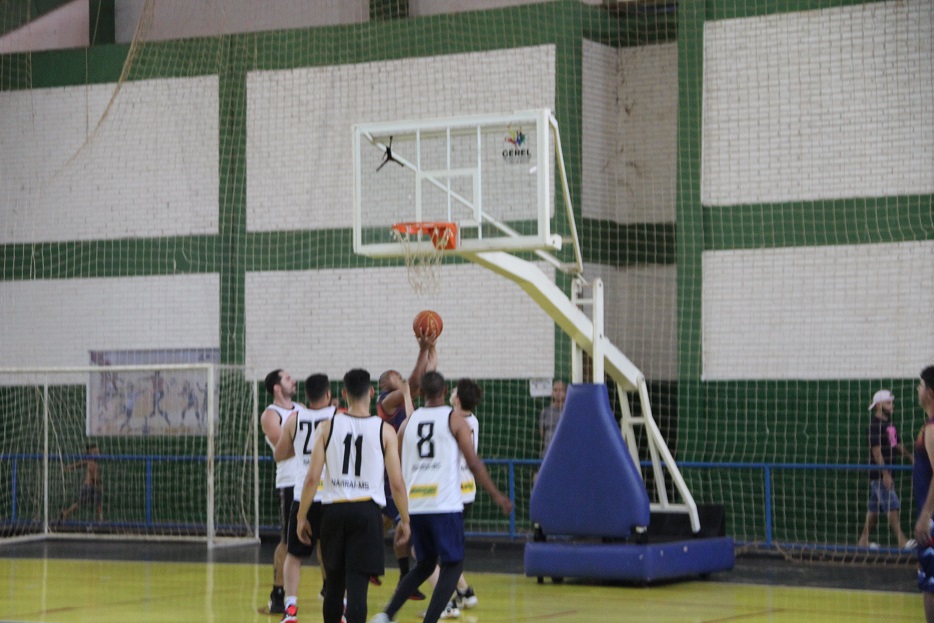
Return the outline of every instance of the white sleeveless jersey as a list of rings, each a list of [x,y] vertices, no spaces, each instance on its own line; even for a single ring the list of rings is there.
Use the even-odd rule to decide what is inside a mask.
[[[411,415],[402,440],[402,460],[403,474],[409,497],[409,514],[419,514],[457,512],[463,510],[460,488],[460,453],[457,443],[450,429],[451,408],[446,406],[419,408]]]
[[[475,502],[476,494],[476,484],[474,476],[468,465],[464,456],[459,454],[461,496],[464,504]],[[479,428],[479,422],[476,416],[471,413],[465,419],[471,431],[471,435],[474,451],[478,452]]]
[[[296,456],[276,463],[276,489],[294,486],[294,479],[295,465],[297,462]],[[293,403],[292,408],[286,408],[273,404],[268,405],[265,409],[276,411],[279,415],[279,425],[281,429],[289,415],[294,411],[304,407],[298,403]],[[270,441],[269,436],[265,436],[267,445],[274,451],[276,445]]]
[[[329,406],[322,409],[313,409],[303,408],[298,410],[295,434],[293,441],[294,454],[296,458],[294,480],[294,500],[300,500],[313,449],[314,443],[317,438],[317,430],[320,423],[331,419],[337,408]],[[325,466],[314,498],[314,502],[321,502],[323,498],[323,483],[326,477],[327,471]]]
[[[356,417],[343,413],[337,413],[332,417],[330,435],[325,444],[325,454],[327,470],[324,491],[324,503],[333,503],[372,500],[382,507],[387,504],[384,489],[384,476],[385,464],[382,437],[383,420],[377,416]]]

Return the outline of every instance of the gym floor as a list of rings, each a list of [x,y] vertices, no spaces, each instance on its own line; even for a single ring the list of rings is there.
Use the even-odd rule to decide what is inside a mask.
[[[887,564],[845,564],[790,562],[773,556],[740,556],[733,571],[714,574],[707,579],[642,586],[569,581],[559,584],[523,576],[522,543],[473,541],[469,544],[465,572],[479,599],[478,607],[463,612],[459,620],[469,623],[548,620],[575,623],[599,621],[638,622],[840,622],[915,621],[923,619],[921,600],[915,585],[913,565],[903,559]],[[269,596],[273,542],[208,551],[203,544],[184,544],[52,540],[0,545],[0,622],[102,623],[148,621],[171,622],[276,622],[280,617],[260,613]],[[320,575],[316,562],[304,565],[299,598],[299,621],[321,622]],[[399,574],[387,549],[387,572],[382,587],[370,586],[368,616],[372,616],[388,601]],[[427,602],[409,602],[397,616],[399,621],[416,623]]]

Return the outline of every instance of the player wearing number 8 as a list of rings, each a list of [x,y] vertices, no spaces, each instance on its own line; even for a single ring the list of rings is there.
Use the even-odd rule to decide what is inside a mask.
[[[324,623],[339,623],[344,614],[348,623],[363,623],[366,619],[369,576],[384,574],[382,508],[385,503],[384,470],[388,475],[393,495],[402,519],[396,530],[400,539],[409,537],[409,515],[396,438],[393,429],[369,411],[373,393],[368,371],[354,368],[344,376],[343,396],[348,406],[347,413],[336,413],[331,420],[321,423],[315,433],[314,444],[297,514],[297,531],[301,542],[310,543],[312,537],[307,515],[323,471],[327,466],[319,540],[327,579],[323,608]],[[343,603],[344,590],[347,595],[346,614]],[[411,404],[410,394],[406,403]]]
[[[403,473],[409,493],[412,518],[412,541],[418,562],[411,572],[402,579],[385,611],[373,618],[373,623],[386,623],[392,620],[413,590],[424,582],[439,564],[440,573],[424,618],[425,623],[436,623],[452,596],[463,568],[464,550],[463,507],[460,484],[460,456],[464,457],[477,482],[488,492],[507,515],[512,511],[512,503],[496,487],[474,449],[469,426],[463,417],[452,417],[452,408],[445,405],[446,384],[443,376],[437,372],[428,372],[422,377],[421,388],[426,405],[415,411],[403,424],[399,431],[401,443]]]

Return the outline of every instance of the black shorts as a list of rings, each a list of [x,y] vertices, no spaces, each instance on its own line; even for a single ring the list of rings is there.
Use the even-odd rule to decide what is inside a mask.
[[[102,500],[102,490],[94,485],[82,484],[80,490],[78,503],[80,506],[91,505],[97,506],[101,504]]]
[[[288,537],[287,538],[289,519],[291,512],[291,507],[294,497],[294,488],[291,486],[277,489],[280,500],[280,543],[287,543]]]
[[[320,545],[324,567],[328,573],[336,572],[341,573],[348,571],[378,576],[384,575],[384,550],[382,517],[380,507],[370,499],[366,501],[335,503],[324,505],[321,522]]]
[[[320,534],[322,510],[323,504],[319,502],[313,502],[308,511],[307,517],[311,526],[312,534],[311,544],[305,544],[299,540],[297,532],[299,501],[293,501],[288,524],[287,549],[288,553],[301,558],[308,558],[312,553]]]

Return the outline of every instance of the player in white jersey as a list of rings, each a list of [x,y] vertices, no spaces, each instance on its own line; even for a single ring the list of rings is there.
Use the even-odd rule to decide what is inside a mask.
[[[353,369],[344,376],[342,394],[348,406],[347,413],[339,413],[319,426],[302,492],[298,515],[297,533],[302,541],[310,544],[313,533],[306,516],[314,496],[314,488],[326,466],[325,494],[319,538],[324,566],[328,579],[323,608],[324,623],[339,623],[343,613],[348,623],[365,623],[369,577],[384,573],[383,529],[381,507],[385,504],[384,471],[388,476],[394,500],[401,516],[396,532],[397,539],[407,540],[410,534],[408,504],[394,429],[369,411],[374,392],[367,370]],[[346,588],[346,612],[342,600]],[[406,401],[411,404],[410,393]]]
[[[270,613],[284,613],[284,583],[283,566],[287,551],[287,537],[286,532],[293,496],[294,474],[294,458],[276,463],[276,487],[280,501],[280,541],[275,550],[273,564],[273,585],[268,606]],[[264,382],[265,389],[273,396],[273,403],[266,407],[261,417],[261,425],[268,445],[274,451],[281,434],[282,426],[289,414],[303,406],[293,401],[296,391],[296,383],[289,373],[277,368],[267,375]]]
[[[463,417],[453,417],[451,408],[445,405],[446,385],[442,375],[435,371],[424,374],[420,385],[426,405],[416,411],[399,427],[403,472],[408,492],[412,526],[412,541],[418,562],[400,583],[387,607],[371,623],[388,623],[403,606],[411,592],[431,575],[436,565],[440,563],[440,574],[424,618],[425,623],[436,623],[452,596],[463,568],[464,548],[463,507],[460,490],[460,457],[462,453],[477,482],[490,494],[506,515],[512,512],[512,502],[497,489],[474,449],[469,427]]]
[[[331,419],[337,409],[330,405],[331,397],[329,378],[323,374],[312,374],[304,381],[305,392],[308,408],[299,410],[289,415],[283,426],[281,435],[275,449],[274,458],[279,462],[296,456],[293,477],[295,483],[287,531],[287,554],[283,565],[285,591],[283,623],[294,623],[297,619],[297,596],[300,580],[302,560],[309,557],[312,553],[320,526],[322,510],[323,487],[315,484],[316,494],[307,516],[312,527],[313,535],[311,544],[302,543],[297,536],[297,515],[302,491],[312,452],[315,432],[320,424]],[[318,559],[321,564],[321,550],[319,546]],[[322,566],[322,574],[326,584],[326,574]]]
[[[479,443],[479,421],[473,412],[484,394],[482,388],[470,378],[459,380],[451,394],[450,403],[453,408],[452,417],[463,417],[469,426],[474,450],[478,453]],[[440,616],[443,619],[459,617],[461,609],[471,609],[479,603],[472,586],[471,588],[462,572],[458,580],[456,592]],[[461,497],[464,507],[464,517],[466,518],[470,508],[476,497],[476,480],[467,463],[465,457],[461,453],[459,464]],[[437,584],[440,567],[436,566],[428,581],[434,588]],[[424,611],[420,614],[424,618]]]
[[[473,412],[476,408],[483,396],[483,389],[471,379],[461,379],[452,392],[451,403],[454,408],[454,415],[463,417],[470,428],[474,451],[479,455],[479,420]],[[470,508],[476,497],[476,481],[467,463],[466,459],[461,453],[460,466],[462,500],[464,504],[464,515],[467,516]],[[472,587],[470,587],[462,572],[457,584],[454,603],[450,606],[452,610],[473,608],[478,604],[478,600]]]

